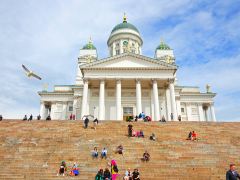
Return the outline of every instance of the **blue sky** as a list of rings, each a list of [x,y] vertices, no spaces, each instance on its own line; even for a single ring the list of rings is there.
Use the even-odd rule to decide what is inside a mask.
[[[144,0],[133,1],[129,0],[116,1],[96,0],[89,1],[73,0],[43,0],[39,1],[33,0],[0,0],[0,7],[0,85],[0,114],[9,118],[22,118],[24,114],[32,113],[36,116],[39,112],[39,98],[37,91],[41,91],[43,83],[48,83],[50,90],[54,84],[73,84],[75,80],[78,51],[88,40],[91,35],[98,52],[99,58],[108,57],[107,40],[113,27],[122,21],[123,13],[127,13],[128,21],[138,28],[144,41],[143,48],[143,55],[153,57],[155,49],[162,38],[174,51],[179,69],[177,75],[179,85],[188,85],[199,86],[204,93],[207,82],[211,85],[212,91],[217,93],[215,100],[215,106],[216,116],[219,121],[240,121],[240,115],[240,42],[240,0],[209,1],[179,0]],[[38,81],[26,78],[21,68],[21,64],[25,64],[30,68],[36,71],[43,77],[43,81]]]

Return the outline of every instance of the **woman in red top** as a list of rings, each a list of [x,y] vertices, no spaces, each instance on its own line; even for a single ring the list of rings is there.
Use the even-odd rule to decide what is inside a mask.
[[[197,140],[197,135],[194,130],[192,133],[192,138],[193,142],[195,140]]]

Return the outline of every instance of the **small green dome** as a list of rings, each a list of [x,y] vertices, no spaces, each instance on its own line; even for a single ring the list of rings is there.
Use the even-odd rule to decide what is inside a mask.
[[[171,49],[167,44],[162,41],[161,42],[159,46],[157,46],[156,50],[170,50]]]
[[[84,45],[82,49],[96,50],[96,48],[90,40],[85,46]]]

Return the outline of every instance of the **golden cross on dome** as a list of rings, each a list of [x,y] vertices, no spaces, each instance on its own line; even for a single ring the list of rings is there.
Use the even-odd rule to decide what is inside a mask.
[[[125,22],[126,24],[127,20],[126,13],[124,12],[123,22]]]

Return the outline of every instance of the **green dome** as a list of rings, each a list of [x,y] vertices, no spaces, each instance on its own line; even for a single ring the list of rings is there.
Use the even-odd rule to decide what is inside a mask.
[[[115,31],[122,29],[131,29],[139,33],[138,29],[133,25],[132,24],[127,22],[128,21],[123,21],[123,23],[121,23],[115,26],[111,32],[112,33]]]
[[[96,50],[96,48],[92,43],[91,41],[89,42],[84,46],[83,46],[82,50],[83,49]]]
[[[162,41],[161,41],[160,45],[155,49],[158,50],[170,50],[171,48],[166,44]]]

